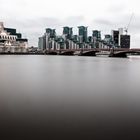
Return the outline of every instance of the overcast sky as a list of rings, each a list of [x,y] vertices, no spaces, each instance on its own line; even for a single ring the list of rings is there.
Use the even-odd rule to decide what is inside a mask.
[[[37,47],[38,37],[44,34],[46,27],[56,28],[57,34],[62,34],[62,26],[70,26],[74,27],[74,33],[77,34],[77,26],[84,25],[89,27],[89,36],[94,28],[95,29],[101,30],[103,35],[107,33],[110,33],[112,29],[116,29],[120,27],[126,27],[128,24],[132,13],[134,13],[134,16],[129,28],[129,34],[131,34],[131,47],[138,48],[140,43],[140,15],[139,0],[0,0],[0,21],[4,22],[6,27],[12,27],[17,29],[17,31],[23,33],[23,35],[29,39],[29,44]]]

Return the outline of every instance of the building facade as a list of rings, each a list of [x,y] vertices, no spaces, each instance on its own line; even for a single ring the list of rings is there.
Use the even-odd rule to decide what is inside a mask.
[[[112,40],[115,47],[119,47],[119,31],[117,30],[112,30]]]
[[[87,29],[89,27],[81,26],[80,26],[78,27],[79,31],[79,37],[81,38],[81,42],[87,42],[87,38],[88,34]]]
[[[118,30],[112,30],[112,40],[115,47],[124,48],[130,48],[130,35],[124,35],[123,32],[123,28],[119,28]]]
[[[0,52],[15,52],[26,51],[28,47],[28,39],[26,39],[22,38],[22,34],[16,32],[16,29],[10,28],[5,28],[3,22],[0,22]]]
[[[122,48],[130,48],[130,35],[121,35],[120,39],[121,41],[120,40],[121,44],[120,43],[121,47]]]
[[[65,35],[67,39],[72,39],[73,33],[73,29],[72,31],[73,28],[66,26],[67,27],[63,27],[63,35]]]
[[[105,48],[120,47],[124,48],[125,47],[130,47],[130,38],[127,36],[123,35],[123,30],[124,29],[120,28],[117,30],[112,30],[112,33],[110,34],[106,34],[104,39],[102,39],[101,35],[101,31],[97,30],[93,30],[92,34],[93,35],[89,36],[88,35],[87,27],[83,26],[79,26],[78,29],[78,35],[73,35],[73,28],[66,26],[62,28],[64,29],[63,30],[62,35],[57,35],[55,31],[55,29],[47,28],[46,31],[42,37],[40,37],[38,43],[39,49],[46,50],[51,50],[70,49],[81,49],[88,48],[86,49],[96,48]]]

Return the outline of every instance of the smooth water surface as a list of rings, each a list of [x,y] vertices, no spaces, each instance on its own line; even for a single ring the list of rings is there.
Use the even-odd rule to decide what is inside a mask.
[[[15,139],[22,139],[32,138],[43,139],[44,136],[47,140],[54,139],[85,139],[102,138],[107,137],[114,140],[115,138],[122,139],[131,137],[135,137],[138,133],[140,126],[140,57],[120,58],[96,57],[63,56],[9,56],[0,56],[0,126],[3,138],[9,137]]]

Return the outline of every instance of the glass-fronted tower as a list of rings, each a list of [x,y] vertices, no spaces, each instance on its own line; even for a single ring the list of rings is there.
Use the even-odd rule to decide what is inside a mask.
[[[121,35],[120,38],[120,44],[121,48],[130,48],[130,35]]]
[[[82,38],[82,42],[87,42],[87,38],[88,34],[87,29],[89,27],[82,26],[77,27],[79,28],[79,36],[83,37]]]
[[[47,34],[50,35],[50,38],[55,38],[56,34],[55,29],[47,28],[46,31]]]
[[[98,40],[102,39],[101,38],[101,31],[95,30],[93,30],[93,32],[92,36]]]
[[[116,47],[120,46],[119,45],[119,31],[117,30],[112,30],[112,39],[113,43],[115,46]]]
[[[63,35],[66,35],[67,40],[68,39],[72,39],[73,34],[73,30],[72,29],[74,28],[70,27],[66,26],[67,27],[63,27]]]

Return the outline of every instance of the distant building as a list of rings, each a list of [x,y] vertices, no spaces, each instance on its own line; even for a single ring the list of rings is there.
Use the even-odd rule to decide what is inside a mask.
[[[63,35],[66,35],[67,40],[68,39],[72,39],[73,33],[72,28],[73,30],[73,28],[66,26],[67,27],[63,27]]]
[[[121,48],[130,48],[130,35],[121,35],[120,39],[121,41],[120,40],[121,44],[120,42]]]
[[[5,28],[3,22],[0,22],[0,51],[4,51],[2,50],[3,48],[5,52],[6,51],[11,52],[9,51],[14,51],[12,52],[16,51],[17,48],[20,52],[19,48],[20,49],[27,49],[28,47],[28,39],[26,39],[22,38],[22,34],[21,33],[17,33],[16,30],[17,29],[9,28]]]
[[[93,30],[93,34],[92,35],[95,39],[100,40],[101,40],[101,32],[97,30]]]
[[[101,31],[95,30],[94,29],[92,34],[93,40],[93,44],[94,42],[93,47],[96,48],[100,48],[101,46],[101,41],[100,43],[101,39]]]
[[[130,48],[130,35],[124,35],[123,32],[123,28],[119,28],[118,30],[113,30],[112,33],[112,40],[115,47],[126,48]]]
[[[105,48],[109,48],[107,47],[111,48],[113,43],[112,40],[112,36],[110,34],[106,34],[104,40],[103,39],[103,44]]]
[[[88,37],[87,28],[89,27],[82,26],[77,27],[79,28],[79,29],[80,42],[87,42],[87,35]]]
[[[121,46],[121,35],[123,35],[123,30],[125,29],[122,28],[120,28],[118,29],[119,33],[119,44],[117,45]]]
[[[46,34],[50,36],[50,38],[54,38],[56,35],[55,29],[47,28],[46,30]]]
[[[119,45],[119,31],[117,30],[112,30],[112,40],[115,47],[118,47]]]
[[[73,37],[73,41],[76,43],[80,42],[79,41],[78,35],[74,35]]]
[[[93,43],[93,38],[94,37],[90,36],[88,38],[88,43]]]
[[[57,40],[57,38],[55,30],[56,29],[46,28],[46,30],[43,36],[39,37],[38,44],[38,48],[42,50],[49,50],[57,48],[56,47],[55,40]]]
[[[106,34],[104,39],[102,39],[101,35],[101,31],[97,30],[93,30],[92,35],[88,37],[88,33],[87,29],[88,27],[83,26],[79,26],[78,29],[78,35],[73,35],[73,31],[71,27],[65,26],[63,29],[62,35],[56,35],[55,29],[47,28],[43,36],[39,38],[38,45],[39,49],[44,50],[51,50],[70,49],[81,49],[88,48],[86,49],[97,48],[102,48],[121,47],[130,47],[130,39],[128,36],[124,36],[123,33],[123,28],[119,28],[118,30],[112,30],[112,34]]]
[[[107,34],[106,33],[104,40],[108,43],[109,43],[113,40],[112,39],[111,35]]]
[[[39,37],[38,46],[39,49],[44,50],[45,49],[44,44],[45,46],[44,41],[44,37]]]

